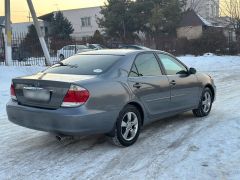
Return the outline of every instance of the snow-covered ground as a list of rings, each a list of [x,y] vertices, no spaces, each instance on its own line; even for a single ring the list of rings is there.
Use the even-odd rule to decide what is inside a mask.
[[[138,179],[205,179],[240,179],[240,94],[240,57],[222,56],[207,56],[197,57],[188,56],[179,58],[188,65],[195,67],[199,70],[209,73],[215,80],[217,87],[217,100],[213,106],[212,112],[207,118],[195,118],[190,112],[170,118],[158,121],[147,127],[143,130],[138,141],[134,146],[127,148],[120,148],[110,145],[102,135],[80,137],[74,140],[68,140],[61,142],[56,141],[54,137],[49,133],[34,131],[14,125],[7,120],[4,107],[9,95],[9,91],[10,81],[12,77],[33,73],[42,69],[44,67],[4,67],[0,66],[0,160],[0,179]]]

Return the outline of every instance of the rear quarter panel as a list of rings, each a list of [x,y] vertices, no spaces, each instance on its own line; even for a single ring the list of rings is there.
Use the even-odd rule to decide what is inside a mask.
[[[90,95],[90,97],[86,104],[85,103],[86,108],[91,109],[105,111],[119,110],[120,111],[125,104],[129,99],[130,97],[128,88],[124,82],[111,80],[106,80],[102,79],[104,80],[93,81],[95,82],[89,82],[84,84],[80,83],[79,85],[85,88],[89,91]]]

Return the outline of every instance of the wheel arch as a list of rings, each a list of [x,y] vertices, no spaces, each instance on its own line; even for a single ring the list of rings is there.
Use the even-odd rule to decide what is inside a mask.
[[[130,105],[133,106],[137,108],[141,116],[142,126],[144,125],[145,116],[143,108],[141,104],[135,101],[130,101],[132,102],[128,102],[123,108],[123,110],[126,106]],[[116,121],[115,124],[112,130],[108,133],[106,133],[107,136],[112,137],[115,135]]]
[[[209,88],[211,90],[213,97],[212,96],[213,99],[212,100],[216,99],[215,98],[215,91],[212,85],[210,84],[206,84],[204,88]]]
[[[136,107],[138,110],[141,116],[142,125],[144,125],[144,121],[145,117],[143,108],[141,104],[137,102],[132,101],[134,102],[130,102],[126,105],[131,105]]]

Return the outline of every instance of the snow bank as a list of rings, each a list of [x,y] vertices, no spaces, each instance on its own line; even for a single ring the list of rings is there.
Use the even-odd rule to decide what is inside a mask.
[[[183,62],[190,67],[194,67],[201,71],[218,71],[226,69],[226,68],[231,69],[240,69],[240,56],[224,56],[206,55],[204,56],[200,56],[196,57],[192,56],[187,56],[177,57]]]

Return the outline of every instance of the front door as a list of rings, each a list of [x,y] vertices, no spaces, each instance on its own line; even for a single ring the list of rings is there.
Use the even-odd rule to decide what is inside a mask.
[[[170,104],[170,91],[169,82],[167,76],[163,75],[160,67],[159,62],[153,53],[144,53],[139,55],[138,55],[132,67],[128,80],[129,85],[135,95],[144,105],[147,110],[149,115],[153,117],[157,116],[161,113],[167,112]]]
[[[163,53],[159,53],[158,55],[163,65],[169,81],[171,89],[171,109],[174,110],[179,110],[188,109],[194,107],[198,104],[199,84],[198,84],[196,76],[193,74],[189,74],[188,72],[188,68],[178,60],[171,56]]]

